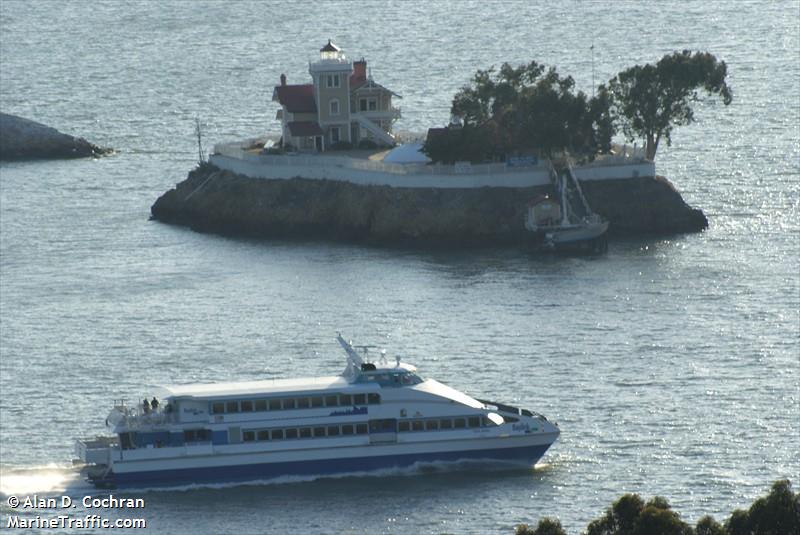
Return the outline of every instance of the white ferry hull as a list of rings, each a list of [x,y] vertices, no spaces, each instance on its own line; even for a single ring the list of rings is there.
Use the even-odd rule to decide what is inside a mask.
[[[356,446],[343,444],[337,448],[229,453],[220,453],[212,455],[114,462],[110,471],[102,477],[93,478],[93,482],[99,486],[116,487],[177,485],[189,482],[227,482],[265,480],[285,476],[305,476],[368,472],[376,470],[407,467],[417,463],[452,462],[467,460],[491,460],[522,464],[531,466],[538,461],[557,438],[557,433],[539,434],[411,444],[407,443],[371,444]]]

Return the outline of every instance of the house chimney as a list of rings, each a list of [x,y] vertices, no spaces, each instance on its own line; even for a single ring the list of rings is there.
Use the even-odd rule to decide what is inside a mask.
[[[286,76],[285,74],[281,74],[280,77],[280,82],[281,86],[286,86],[286,80],[287,82]]]
[[[357,81],[365,81],[367,76],[366,77],[367,69],[367,62],[363,57],[362,59],[354,62],[353,65],[354,70],[353,75],[353,79]]]

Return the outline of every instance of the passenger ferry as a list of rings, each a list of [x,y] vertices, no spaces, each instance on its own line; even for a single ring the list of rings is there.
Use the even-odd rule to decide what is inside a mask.
[[[559,427],[539,414],[500,403],[476,399],[434,380],[421,378],[414,366],[399,361],[389,362],[384,357],[370,363],[367,347],[356,348],[339,335],[338,340],[347,354],[347,367],[340,376],[305,379],[186,385],[167,387],[160,403],[130,405],[116,401],[106,421],[115,435],[77,441],[76,450],[80,462],[88,465],[87,478],[99,487],[167,485],[199,482],[259,480],[289,475],[310,475],[359,472],[431,462],[470,460],[501,460],[534,465],[559,436]]]

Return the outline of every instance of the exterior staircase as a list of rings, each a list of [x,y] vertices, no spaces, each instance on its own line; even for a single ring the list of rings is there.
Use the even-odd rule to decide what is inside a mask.
[[[385,131],[372,121],[361,114],[357,113],[352,113],[351,117],[356,120],[361,127],[372,133],[375,138],[388,145],[393,147],[396,143],[396,139],[395,136]]]

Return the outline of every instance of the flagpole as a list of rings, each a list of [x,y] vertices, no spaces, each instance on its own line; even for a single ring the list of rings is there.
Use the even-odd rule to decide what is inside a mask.
[[[594,55],[594,45],[593,42],[590,48],[591,52],[592,70],[592,98],[596,97],[595,96],[595,76]]]

